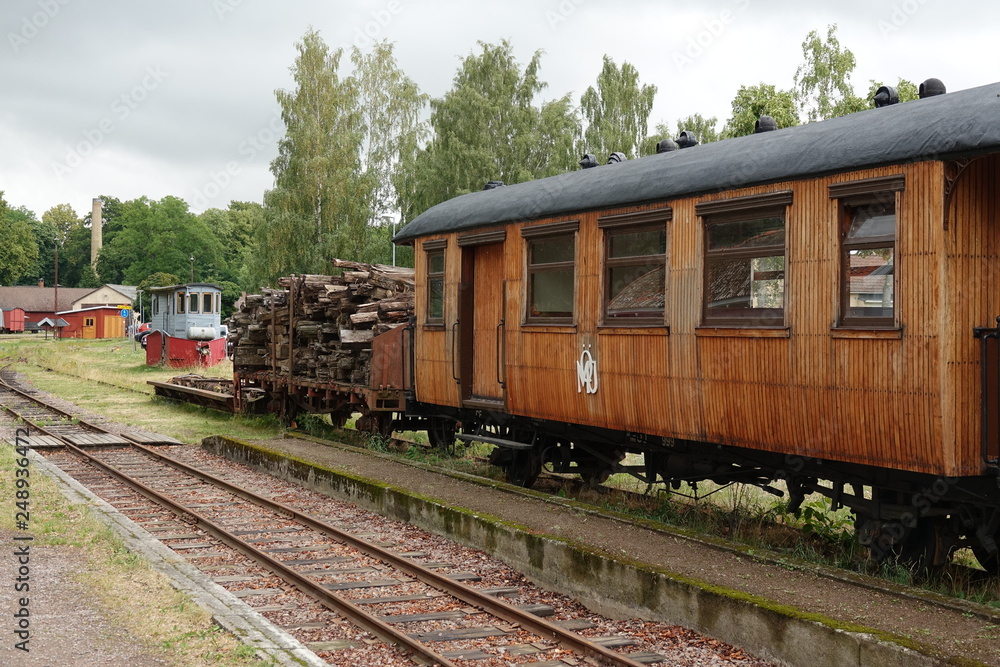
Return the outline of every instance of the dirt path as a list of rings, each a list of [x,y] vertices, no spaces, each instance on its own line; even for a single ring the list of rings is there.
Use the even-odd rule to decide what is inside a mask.
[[[165,665],[170,664],[150,654],[142,643],[106,616],[99,601],[82,585],[74,580],[73,574],[86,566],[87,555],[82,549],[63,546],[31,546],[30,551],[29,592],[14,593],[13,584],[0,586],[0,607],[3,621],[0,664],[23,667],[64,667],[75,666],[128,667]],[[14,554],[14,534],[0,532],[4,556],[0,563],[0,572],[12,578],[19,567]],[[24,651],[15,646],[23,640],[14,635],[17,623],[13,617],[21,608],[18,603],[23,594],[28,598],[29,628],[30,635]]]

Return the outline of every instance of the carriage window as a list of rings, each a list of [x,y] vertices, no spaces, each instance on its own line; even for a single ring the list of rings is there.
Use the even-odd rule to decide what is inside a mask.
[[[199,293],[189,293],[189,313],[199,313]]]
[[[527,322],[541,324],[572,324],[574,311],[575,261],[575,233],[562,235],[548,236],[527,240]]]
[[[605,230],[605,289],[604,293],[605,313],[605,323],[626,324],[639,324],[662,323],[664,319],[666,266],[666,230],[662,223],[657,226],[610,228]]]
[[[185,293],[179,291],[176,295],[176,313],[181,314],[185,313],[186,297]]]
[[[905,190],[905,177],[901,174],[832,184],[828,187],[830,199],[838,199],[840,251],[840,309],[837,325],[846,328],[888,329],[897,326],[896,291],[898,282],[896,264],[896,193]]]
[[[221,293],[215,293],[215,308],[214,312],[217,314],[221,314]]]
[[[159,306],[160,300],[159,295],[154,295],[152,299],[152,315],[156,316],[159,312]]]
[[[894,202],[874,202],[843,205],[842,229],[841,294],[841,326],[890,327],[895,325],[895,239],[896,219]]]
[[[435,246],[426,250],[427,268],[427,303],[426,322],[436,324],[443,323],[444,319],[445,252],[444,247]]]
[[[783,209],[762,214],[758,212],[750,217],[725,220],[707,219],[705,226],[705,286],[704,319],[705,324],[727,324],[741,326],[779,326],[784,324],[785,270],[785,223]]]
[[[214,307],[214,294],[209,292],[205,292],[202,296],[202,312],[207,314],[211,314],[217,312]]]

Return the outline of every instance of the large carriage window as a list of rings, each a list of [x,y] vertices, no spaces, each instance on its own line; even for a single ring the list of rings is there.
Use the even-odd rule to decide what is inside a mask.
[[[445,257],[445,246],[446,242],[442,241],[424,243],[424,248],[426,253],[427,269],[427,301],[426,322],[433,324],[442,324],[444,320]]]
[[[773,193],[698,204],[695,211],[705,219],[705,252],[703,320],[706,325],[743,326],[784,326],[786,247],[785,206],[791,202],[791,191]]]
[[[572,324],[574,316],[575,290],[575,247],[577,222],[522,228],[522,235],[525,239],[527,256],[526,267],[527,271],[526,324]]]
[[[640,325],[663,324],[666,295],[666,250],[667,240],[665,223],[672,218],[670,208],[634,215],[606,217],[599,220],[599,226],[604,229],[605,248],[604,267],[604,323],[618,325]]]
[[[905,188],[902,175],[831,185],[829,197],[839,199],[841,256],[840,284],[841,300],[839,325],[845,327],[876,328],[890,328],[896,326],[896,192]]]

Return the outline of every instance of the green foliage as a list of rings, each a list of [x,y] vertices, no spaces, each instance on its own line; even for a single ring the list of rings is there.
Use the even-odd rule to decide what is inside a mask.
[[[773,85],[761,83],[756,86],[741,86],[732,103],[732,114],[722,133],[723,139],[753,134],[756,121],[763,115],[768,115],[774,118],[779,129],[799,125],[799,120],[792,91],[779,90]]]
[[[9,208],[0,190],[0,237],[3,241],[0,245],[0,284],[7,285],[12,285],[24,277],[28,277],[28,272],[35,266],[39,256],[38,248],[32,228],[24,219],[16,215],[11,215]]]
[[[363,185],[362,193],[366,201],[367,221],[369,236],[375,227],[391,226],[394,219],[397,196],[394,184],[400,176],[400,159],[402,146],[409,150],[427,136],[427,126],[419,118],[429,99],[399,68],[393,54],[393,45],[383,41],[375,44],[371,53],[366,54],[356,47],[352,52],[359,106],[364,137],[361,156]],[[361,258],[370,261],[367,247]]]
[[[78,287],[85,288],[89,287],[96,288],[101,287],[104,283],[102,282],[91,264],[87,263],[82,267],[79,278],[76,285]]]
[[[704,118],[701,114],[695,113],[677,121],[675,137],[685,130],[692,132],[698,137],[699,143],[704,144],[715,142],[722,138],[717,128],[718,124],[717,117]],[[667,130],[666,126],[657,126]],[[667,132],[662,134],[662,136],[668,136]]]
[[[830,24],[827,29],[826,40],[822,40],[816,31],[810,31],[802,45],[804,60],[795,73],[795,100],[809,122],[840,116],[867,108],[864,100],[856,96],[850,83],[850,77],[856,65],[855,55],[848,49],[842,48],[836,36],[837,24]]]
[[[833,511],[829,499],[825,497],[803,503],[799,513],[799,519],[806,534],[818,536],[831,542],[849,542],[853,540],[853,524],[852,515],[846,510],[837,512]]]
[[[534,101],[547,85],[539,76],[541,52],[536,52],[523,70],[514,57],[511,42],[504,41],[499,44],[479,43],[480,52],[466,56],[455,75],[453,88],[442,97],[431,102],[431,123],[433,138],[424,150],[410,144],[402,157],[402,170],[395,182],[403,223],[433,205],[462,194],[480,190],[492,179],[514,184],[574,169],[577,157],[575,141],[579,134],[579,121],[573,110],[569,95],[536,106]]]
[[[177,197],[167,196],[157,202],[142,198],[124,203],[120,219],[122,228],[104,247],[99,256],[97,269],[102,281],[108,283],[137,284],[146,277],[157,272],[167,272],[190,279],[193,268],[194,280],[212,280],[225,268],[221,245],[213,230],[188,210],[188,204]]]
[[[605,54],[602,70],[598,76],[596,87],[590,86],[581,97],[581,110],[586,123],[582,152],[593,152],[601,162],[612,152],[619,151],[632,159],[640,156],[640,151],[648,132],[648,121],[657,89],[654,84],[640,85],[638,70],[626,61],[619,68],[610,57]]]
[[[278,145],[279,155],[270,163],[276,186],[264,196],[267,210],[257,243],[261,277],[268,282],[288,273],[323,273],[328,271],[328,261],[334,257],[356,258],[358,249],[364,242],[367,213],[361,173],[360,152],[364,136],[362,115],[358,110],[356,80],[338,76],[342,50],[331,51],[316,31],[310,29],[296,46],[299,54],[292,69],[295,91],[275,91],[287,132]]]

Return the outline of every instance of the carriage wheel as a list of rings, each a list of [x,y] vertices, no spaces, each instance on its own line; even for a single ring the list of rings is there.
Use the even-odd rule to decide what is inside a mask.
[[[432,446],[441,451],[450,451],[454,446],[456,434],[456,423],[450,419],[434,417],[430,419],[427,431],[429,441]]]
[[[537,479],[542,469],[541,458],[537,449],[533,448],[528,450],[514,450],[506,466],[506,479],[508,483],[526,488],[530,488]]]
[[[893,561],[922,570],[937,568],[949,563],[957,543],[957,538],[946,516],[921,517],[915,526],[908,528],[897,522],[875,520],[860,516],[855,523],[857,535],[860,543],[868,548],[871,556],[875,562],[880,563]]]

